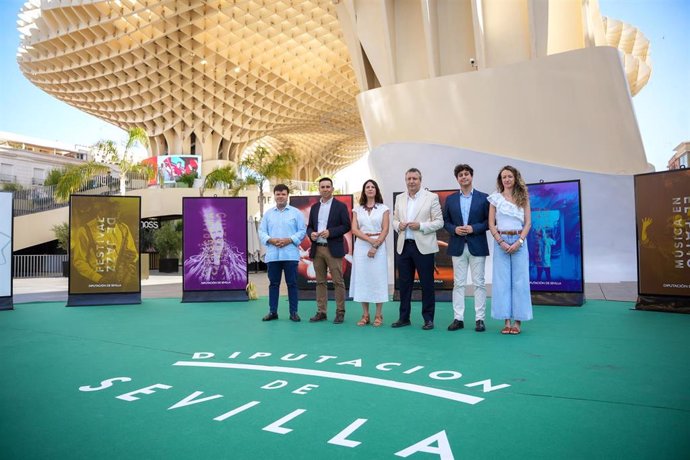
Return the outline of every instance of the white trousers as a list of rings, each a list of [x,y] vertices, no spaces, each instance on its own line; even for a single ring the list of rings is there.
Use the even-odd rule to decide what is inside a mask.
[[[475,321],[485,319],[486,292],[485,279],[485,256],[472,256],[466,246],[461,256],[452,256],[454,279],[454,285],[452,299],[454,314],[454,319],[464,321],[465,301],[465,288],[469,266],[473,283],[475,287],[474,299],[475,311]]]

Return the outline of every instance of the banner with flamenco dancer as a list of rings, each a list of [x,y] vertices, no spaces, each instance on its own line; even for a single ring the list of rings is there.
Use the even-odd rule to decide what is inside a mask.
[[[248,301],[246,290],[248,282],[247,253],[247,228],[246,224],[247,202],[245,197],[184,197],[183,202],[183,302],[230,301]]]

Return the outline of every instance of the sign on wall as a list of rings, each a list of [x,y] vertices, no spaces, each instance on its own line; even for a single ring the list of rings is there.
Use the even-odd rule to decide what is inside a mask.
[[[140,293],[139,238],[140,210],[140,197],[71,195],[70,204],[70,263],[69,294],[109,294]]]

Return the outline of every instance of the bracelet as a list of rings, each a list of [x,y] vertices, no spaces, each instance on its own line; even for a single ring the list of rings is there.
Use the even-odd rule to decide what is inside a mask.
[[[501,239],[497,241],[499,245],[499,246],[505,242],[503,239]]]
[[[521,237],[520,236],[518,240],[520,243],[521,246],[524,242],[524,239]]]

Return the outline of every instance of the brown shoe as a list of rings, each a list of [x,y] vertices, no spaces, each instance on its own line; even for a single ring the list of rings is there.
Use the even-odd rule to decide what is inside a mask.
[[[323,321],[327,320],[327,315],[324,313],[318,312],[312,317],[311,317],[309,321],[312,322],[316,322]]]
[[[334,320],[334,324],[340,324],[344,322],[344,312],[336,312],[336,315]]]

